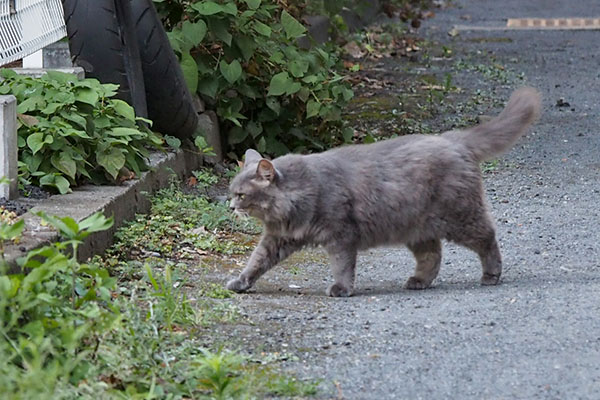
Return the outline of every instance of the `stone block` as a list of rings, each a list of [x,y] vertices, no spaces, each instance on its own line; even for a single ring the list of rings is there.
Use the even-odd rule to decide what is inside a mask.
[[[0,184],[0,198],[13,199],[18,196],[18,158],[17,135],[17,123],[16,119],[17,111],[17,102],[15,97],[11,95],[0,96],[0,177],[5,177],[10,180],[10,184]]]
[[[19,74],[28,76],[38,78],[42,76],[47,73],[48,69],[44,68],[13,68],[14,71]],[[66,73],[71,73],[76,75],[78,79],[85,79],[85,72],[83,68],[79,67],[71,67],[69,68],[51,68],[54,70]]]
[[[206,156],[205,160],[211,163],[214,163],[223,161],[223,153],[218,120],[216,113],[212,109],[199,115],[198,126],[198,130],[205,138],[208,145],[212,147],[215,154],[215,156]]]

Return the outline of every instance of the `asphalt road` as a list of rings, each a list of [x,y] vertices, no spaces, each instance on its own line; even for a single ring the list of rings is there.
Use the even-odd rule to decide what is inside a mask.
[[[524,74],[528,84],[537,87],[544,96],[543,116],[531,133],[514,148],[484,180],[497,225],[505,269],[501,286],[484,288],[478,285],[481,269],[476,255],[453,245],[445,245],[442,270],[432,289],[410,292],[400,287],[413,271],[414,260],[405,249],[376,249],[359,255],[356,296],[346,299],[334,299],[323,296],[331,277],[323,254],[301,254],[287,264],[295,267],[274,269],[258,283],[254,292],[237,296],[236,301],[254,325],[242,324],[230,327],[227,334],[237,338],[248,352],[277,351],[289,359],[280,365],[303,376],[323,379],[320,397],[354,399],[600,399],[600,134],[600,31],[462,31],[453,38],[446,33],[455,25],[502,26],[508,17],[600,17],[600,3],[594,0],[562,1],[530,0],[455,0],[452,7],[437,11],[435,19],[425,20],[419,35],[451,44],[463,54],[484,52]],[[557,101],[562,98],[569,106],[557,107]]]

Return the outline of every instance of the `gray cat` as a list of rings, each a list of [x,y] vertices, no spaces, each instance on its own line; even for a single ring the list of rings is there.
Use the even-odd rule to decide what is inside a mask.
[[[288,155],[269,161],[253,150],[246,151],[244,167],[231,183],[231,207],[237,214],[250,215],[262,221],[264,232],[246,267],[237,278],[227,283],[227,289],[242,293],[252,287],[259,277],[292,253],[306,246],[323,246],[329,254],[334,282],[325,292],[330,296],[349,296],[353,293],[357,252],[374,246],[404,244],[413,252],[417,263],[414,275],[405,284],[406,289],[426,289],[438,275],[441,259],[441,238],[463,245],[476,252],[481,260],[483,272],[481,285],[498,285],[502,269],[501,257],[495,235],[495,227],[486,205],[479,163],[507,151],[525,132],[540,113],[540,94],[533,88],[520,88],[513,93],[505,109],[496,118],[470,129],[449,131],[439,135],[410,135],[366,145],[349,145],[317,154],[303,155]]]

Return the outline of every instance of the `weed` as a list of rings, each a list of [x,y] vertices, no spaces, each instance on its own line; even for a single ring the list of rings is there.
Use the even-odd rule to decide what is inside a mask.
[[[216,299],[226,299],[232,297],[232,292],[222,287],[222,285],[210,282],[204,285],[201,291],[202,296],[211,298]]]
[[[184,193],[176,183],[172,183],[170,187],[160,190],[151,200],[152,204],[149,216],[137,215],[134,220],[118,230],[115,236],[118,240],[117,244],[109,251],[110,255],[122,260],[128,257],[146,258],[150,256],[176,256],[184,258],[194,258],[210,252],[225,254],[237,254],[246,252],[250,247],[242,242],[234,235],[253,234],[259,232],[259,225],[252,219],[240,220],[232,214],[225,203],[212,201],[205,195]],[[205,182],[214,182],[214,175],[210,175],[206,170],[199,174]]]
[[[203,169],[191,172],[197,180],[197,183],[200,187],[205,188],[216,184],[220,179],[215,175],[210,170],[206,168],[201,168]]]
[[[192,361],[191,366],[195,367],[196,383],[199,389],[219,399],[238,398],[245,389],[245,381],[242,375],[242,366],[245,359],[237,354],[220,350],[214,353],[203,349],[202,356]]]
[[[491,161],[487,161],[482,163],[481,166],[481,170],[483,174],[494,172],[498,167],[499,161],[497,160],[493,160]]]
[[[294,377],[276,375],[271,378],[267,384],[267,389],[270,394],[278,396],[290,397],[295,396],[299,396],[303,397],[316,395],[318,391],[318,387],[320,382],[316,381],[310,382],[301,381]]]
[[[152,286],[151,296],[156,300],[148,302],[149,308],[149,319],[157,320],[164,324],[170,332],[173,328],[173,324],[182,324],[187,325],[196,323],[198,319],[195,310],[191,307],[190,303],[185,294],[173,290],[175,286],[172,279],[171,269],[169,265],[165,267],[163,277],[155,277],[150,267],[147,263],[145,266],[147,276]]]

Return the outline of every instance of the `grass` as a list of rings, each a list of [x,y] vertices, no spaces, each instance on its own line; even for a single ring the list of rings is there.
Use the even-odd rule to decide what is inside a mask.
[[[208,197],[206,188],[220,183],[223,178],[203,169],[196,176],[198,187],[182,186],[175,181],[151,199],[152,205],[149,215],[140,215],[117,232],[115,245],[102,257],[95,257],[89,264],[81,264],[69,256],[66,245],[54,245],[29,258],[31,272],[12,276],[0,275],[0,388],[3,399],[54,398],[59,399],[235,399],[239,398],[306,397],[317,393],[318,382],[301,380],[279,371],[280,359],[251,360],[235,343],[228,342],[220,332],[229,324],[247,324],[230,293],[220,284],[203,279],[210,267],[198,267],[218,258],[246,252],[259,229],[256,223],[236,221],[223,204]],[[98,220],[94,229],[106,229],[110,224]],[[2,221],[3,230],[11,231],[7,221]],[[77,237],[84,235],[77,230],[70,235]]]

